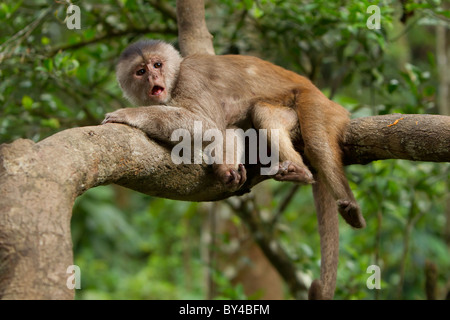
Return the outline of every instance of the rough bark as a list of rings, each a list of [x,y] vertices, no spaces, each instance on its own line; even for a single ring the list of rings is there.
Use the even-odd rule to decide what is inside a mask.
[[[344,162],[347,164],[365,164],[375,160],[390,159],[403,159],[417,161],[444,162],[450,161],[450,117],[437,115],[411,115],[394,114],[388,115],[353,119],[346,135],[346,141],[344,147]]]
[[[102,126],[74,128],[60,132],[38,143],[23,139],[0,146],[0,236],[0,298],[25,299],[73,298],[73,291],[66,288],[68,266],[72,265],[72,250],[70,230],[70,218],[74,199],[88,189],[101,185],[115,183],[152,196],[189,201],[212,201],[226,198],[235,194],[227,191],[214,177],[211,168],[205,165],[174,165],[170,158],[170,150],[151,140],[139,130],[120,124],[110,124]],[[450,117],[423,115],[386,115],[352,120],[343,148],[347,164],[369,162],[374,160],[390,158],[443,162],[450,161]],[[249,178],[244,188],[248,189],[267,178],[259,176],[257,168],[250,168]],[[397,124],[387,127],[401,117]]]

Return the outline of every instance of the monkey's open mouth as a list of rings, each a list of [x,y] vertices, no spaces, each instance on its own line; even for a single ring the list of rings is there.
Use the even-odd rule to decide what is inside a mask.
[[[152,88],[151,93],[151,95],[156,96],[158,96],[162,94],[164,90],[164,88],[156,85]]]

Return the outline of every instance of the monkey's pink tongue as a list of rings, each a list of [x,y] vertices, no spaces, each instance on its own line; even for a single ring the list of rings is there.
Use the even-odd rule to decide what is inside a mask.
[[[159,86],[154,86],[152,89],[152,95],[156,95],[157,96],[161,94],[164,90],[165,89]]]

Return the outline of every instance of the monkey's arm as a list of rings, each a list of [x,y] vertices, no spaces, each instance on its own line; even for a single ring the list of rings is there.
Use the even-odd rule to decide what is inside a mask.
[[[120,109],[106,115],[102,124],[111,123],[122,123],[139,129],[145,132],[148,136],[167,143],[173,144],[179,141],[171,141],[172,132],[177,129],[183,129],[188,130],[191,135],[195,138],[194,134],[203,134],[203,131],[209,129],[218,127],[212,121],[207,118],[183,108],[163,105],[154,105],[154,106]],[[202,123],[199,132],[196,132],[195,124],[196,120]]]

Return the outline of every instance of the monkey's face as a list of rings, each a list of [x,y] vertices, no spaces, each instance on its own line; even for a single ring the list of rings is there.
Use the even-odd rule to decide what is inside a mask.
[[[142,63],[135,68],[133,77],[135,82],[137,86],[143,88],[146,96],[149,100],[149,102],[155,102],[152,104],[163,104],[167,102],[168,94],[167,87],[165,79],[165,64],[160,57],[149,57],[147,63]]]
[[[118,66],[118,77],[119,83],[124,92],[125,96],[136,105],[141,106],[164,104],[169,100],[169,96],[170,84],[167,83],[166,78],[166,61],[157,56],[145,56],[145,60],[139,56],[132,60],[130,65],[129,61],[122,61]]]
[[[171,97],[171,91],[177,77],[180,64],[182,59],[178,52],[171,45],[157,41],[143,41],[130,45],[123,53],[117,67],[117,78],[126,98],[136,105],[141,106],[164,104],[168,103]]]

